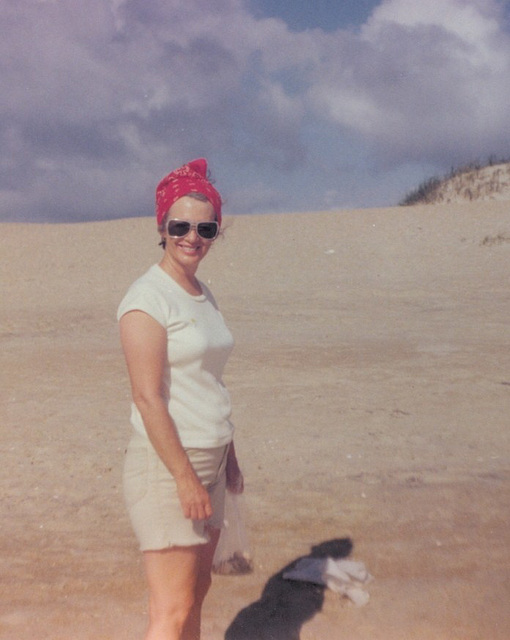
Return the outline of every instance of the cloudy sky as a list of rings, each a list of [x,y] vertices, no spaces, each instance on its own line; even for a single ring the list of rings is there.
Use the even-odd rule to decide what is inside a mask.
[[[394,205],[423,180],[469,162],[486,160],[490,156],[510,158],[510,3],[501,0],[151,0],[0,0],[0,220],[60,222],[152,215],[155,183],[171,169],[195,157],[206,156],[230,214],[355,208]]]

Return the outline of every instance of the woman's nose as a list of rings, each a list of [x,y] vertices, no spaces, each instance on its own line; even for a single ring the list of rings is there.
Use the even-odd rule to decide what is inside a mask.
[[[189,233],[187,235],[187,239],[191,239],[192,241],[196,241],[199,237],[195,226],[191,226]]]

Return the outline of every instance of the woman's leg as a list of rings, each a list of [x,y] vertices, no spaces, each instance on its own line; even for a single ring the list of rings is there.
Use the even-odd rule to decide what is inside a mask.
[[[201,612],[203,603],[211,584],[211,570],[214,553],[219,537],[219,530],[210,529],[210,543],[188,547],[175,547],[165,550],[144,552],[144,561],[149,591],[149,626],[145,640],[200,640]]]
[[[175,547],[165,550],[144,552],[144,562],[149,591],[149,625],[145,640],[183,640],[183,630],[189,617],[195,606],[195,589],[197,584],[198,570],[200,559],[200,545],[191,547]]]
[[[211,571],[214,554],[219,538],[220,530],[216,529],[209,529],[210,542],[199,547],[199,558],[198,571],[195,589],[194,604],[186,623],[182,636],[182,640],[200,640],[201,618],[202,606],[211,585]]]

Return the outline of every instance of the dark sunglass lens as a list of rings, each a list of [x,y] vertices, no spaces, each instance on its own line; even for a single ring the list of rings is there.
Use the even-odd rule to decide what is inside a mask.
[[[170,221],[168,227],[168,235],[175,237],[181,237],[186,235],[190,230],[190,223],[186,221]]]
[[[205,239],[212,239],[216,237],[217,231],[217,222],[204,222],[197,225],[197,230],[200,236]]]

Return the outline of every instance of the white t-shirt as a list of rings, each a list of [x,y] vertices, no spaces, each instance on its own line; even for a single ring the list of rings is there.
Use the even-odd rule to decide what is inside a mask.
[[[233,438],[233,426],[230,421],[231,405],[229,394],[222,381],[223,369],[233,347],[233,339],[209,289],[201,282],[203,294],[199,296],[192,296],[179,285],[158,265],[153,265],[143,276],[133,283],[119,306],[117,316],[119,320],[125,313],[135,310],[143,311],[152,317],[166,329],[168,340],[168,360],[164,374],[168,395],[168,410],[175,424],[183,446],[193,448],[213,448],[228,444]],[[143,435],[147,435],[140,413],[132,402],[131,423],[135,430]]]

